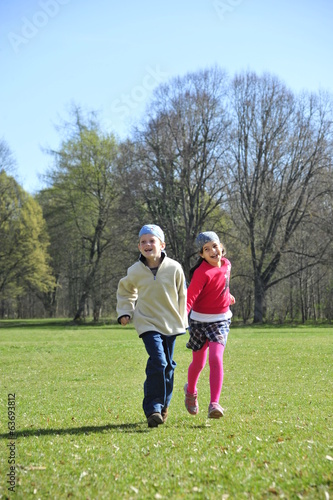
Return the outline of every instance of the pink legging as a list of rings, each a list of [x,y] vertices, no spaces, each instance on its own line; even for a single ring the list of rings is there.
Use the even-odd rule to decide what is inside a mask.
[[[210,385],[210,389],[211,403],[215,402],[219,402],[223,381],[223,361],[224,345],[214,342],[210,342],[207,340],[205,345],[199,351],[193,351],[193,358],[188,370],[188,385],[187,389],[189,393],[193,394],[197,392],[197,383],[201,372],[206,364],[207,356],[207,350],[209,346]]]

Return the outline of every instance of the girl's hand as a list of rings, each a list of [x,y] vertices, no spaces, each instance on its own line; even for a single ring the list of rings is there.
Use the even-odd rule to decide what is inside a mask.
[[[234,305],[235,303],[235,297],[234,296],[230,294],[230,305]]]

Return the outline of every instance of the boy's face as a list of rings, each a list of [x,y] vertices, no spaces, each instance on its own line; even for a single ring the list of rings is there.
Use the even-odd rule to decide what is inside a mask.
[[[138,248],[140,252],[145,258],[150,260],[157,259],[161,257],[161,251],[165,248],[165,244],[160,239],[153,235],[149,234],[145,234],[140,237]]]

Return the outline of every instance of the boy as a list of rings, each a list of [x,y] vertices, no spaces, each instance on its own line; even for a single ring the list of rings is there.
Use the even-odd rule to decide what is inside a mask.
[[[184,273],[180,264],[166,255],[164,233],[159,226],[152,224],[143,226],[139,233],[139,242],[138,247],[141,254],[139,260],[128,269],[126,277],[122,278],[119,282],[117,293],[117,306],[118,322],[123,326],[127,325],[132,317],[136,331],[143,341],[149,357],[147,362],[144,389],[143,409],[147,419],[148,427],[156,427],[166,421],[173,390],[175,362],[173,358],[176,336],[185,333],[187,326],[186,299],[186,285]]]

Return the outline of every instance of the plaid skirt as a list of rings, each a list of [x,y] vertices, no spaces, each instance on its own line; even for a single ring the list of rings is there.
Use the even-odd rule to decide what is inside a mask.
[[[186,345],[187,348],[197,351],[201,349],[205,344],[207,340],[210,342],[216,342],[226,346],[231,321],[230,319],[222,321],[211,323],[206,323],[197,321],[190,318],[189,321],[189,328],[190,338]]]

